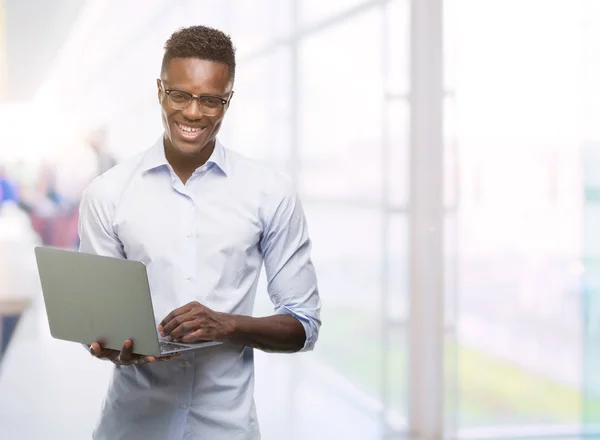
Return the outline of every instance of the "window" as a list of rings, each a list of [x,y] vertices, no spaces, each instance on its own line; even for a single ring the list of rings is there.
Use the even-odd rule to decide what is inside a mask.
[[[235,93],[223,127],[223,139],[230,147],[251,158],[273,166],[289,174],[290,170],[290,133],[292,108],[290,82],[290,53],[285,46],[263,56],[241,63],[237,67]]]
[[[353,8],[369,3],[369,0],[331,0],[327,1],[315,0],[300,0],[299,15],[300,22],[302,26],[310,25],[328,19],[338,14],[342,14]]]
[[[454,236],[458,252],[457,331],[456,351],[457,371],[458,427],[463,433],[476,428],[481,432],[500,428],[504,430],[522,427],[554,427],[569,425],[576,428],[581,420],[581,371],[580,258],[581,215],[578,164],[580,146],[577,133],[578,91],[575,87],[579,73],[576,58],[580,25],[577,1],[484,2],[465,0],[453,2],[448,19],[455,20],[456,44],[460,53],[460,62],[455,64],[456,97],[455,109],[446,116],[455,119],[458,138],[459,194],[466,203],[459,205],[457,231]],[[478,203],[469,203],[476,192]],[[534,16],[536,22],[534,33],[531,24]],[[550,194],[557,194],[556,203]]]
[[[381,199],[381,144],[383,84],[382,75],[381,30],[382,22],[380,10],[372,10],[312,35],[300,43],[300,156],[302,172],[300,186],[303,194],[310,198],[335,198],[372,201]]]
[[[320,337],[319,348],[314,355],[360,389],[367,396],[379,398],[382,348],[381,343],[382,241],[382,214],[378,210],[331,206],[306,203],[306,211],[313,240],[313,260],[318,272],[320,289],[327,298],[327,306],[323,310],[322,320],[327,323],[327,331],[323,331]]]

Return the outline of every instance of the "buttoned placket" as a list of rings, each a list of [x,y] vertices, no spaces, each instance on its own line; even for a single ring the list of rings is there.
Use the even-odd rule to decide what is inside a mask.
[[[182,243],[182,248],[185,255],[185,264],[181,269],[183,279],[181,297],[194,297],[194,291],[196,287],[197,270],[196,241],[197,234],[196,227],[197,221],[196,208],[193,191],[193,187],[197,184],[198,172],[195,172],[188,180],[185,186],[172,172],[172,181],[173,187],[184,200],[185,207],[182,213],[182,230],[180,236]],[[186,420],[188,416],[192,398],[195,369],[193,367],[193,360],[194,356],[193,352],[187,352],[182,355],[181,359],[175,360],[176,364],[177,374],[180,378],[181,394],[181,398],[178,404],[181,411],[185,411]]]

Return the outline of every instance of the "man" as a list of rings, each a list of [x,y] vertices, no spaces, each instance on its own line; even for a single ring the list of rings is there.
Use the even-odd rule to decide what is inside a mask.
[[[107,134],[105,128],[97,128],[90,133],[87,139],[88,144],[96,159],[97,174],[100,175],[107,171],[115,165],[116,165],[116,160],[106,148]]]
[[[253,359],[247,347],[273,352],[294,352],[312,349],[318,337],[321,307],[315,274],[309,255],[311,246],[301,204],[288,183],[272,171],[223,147],[216,138],[232,98],[235,70],[234,48],[228,36],[217,30],[198,25],[175,32],[166,43],[161,74],[157,84],[165,133],[150,150],[119,164],[96,179],[83,193],[80,221],[81,251],[142,261],[147,265],[158,332],[167,337],[184,342],[211,340],[224,341],[221,345],[194,351],[167,360],[133,355],[135,341],[126,340],[120,352],[103,349],[98,342],[91,343],[90,352],[95,356],[117,364],[94,436],[97,440],[170,439],[260,439],[253,397]],[[276,310],[272,317],[251,318],[259,273],[264,260],[268,283],[268,292]]]
[[[5,170],[3,166],[0,166],[0,208],[4,202],[11,202],[18,203],[19,201],[17,186],[14,182],[8,175]]]

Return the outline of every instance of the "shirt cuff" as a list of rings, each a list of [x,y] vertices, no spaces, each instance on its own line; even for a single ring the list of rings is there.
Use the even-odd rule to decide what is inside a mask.
[[[304,329],[305,333],[305,343],[303,347],[299,352],[309,351],[314,348],[314,337],[310,321],[310,319],[306,317],[295,312],[289,308],[285,306],[281,306],[275,310],[275,314],[283,314],[294,317],[296,319],[301,323]]]

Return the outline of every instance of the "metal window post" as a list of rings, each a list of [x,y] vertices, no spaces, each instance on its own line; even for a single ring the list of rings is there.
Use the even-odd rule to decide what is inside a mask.
[[[444,436],[443,324],[443,277],[444,273],[443,244],[443,45],[442,19],[443,0],[413,0],[411,11],[411,113],[409,243],[410,289],[409,342],[409,431],[412,439],[437,440]]]

